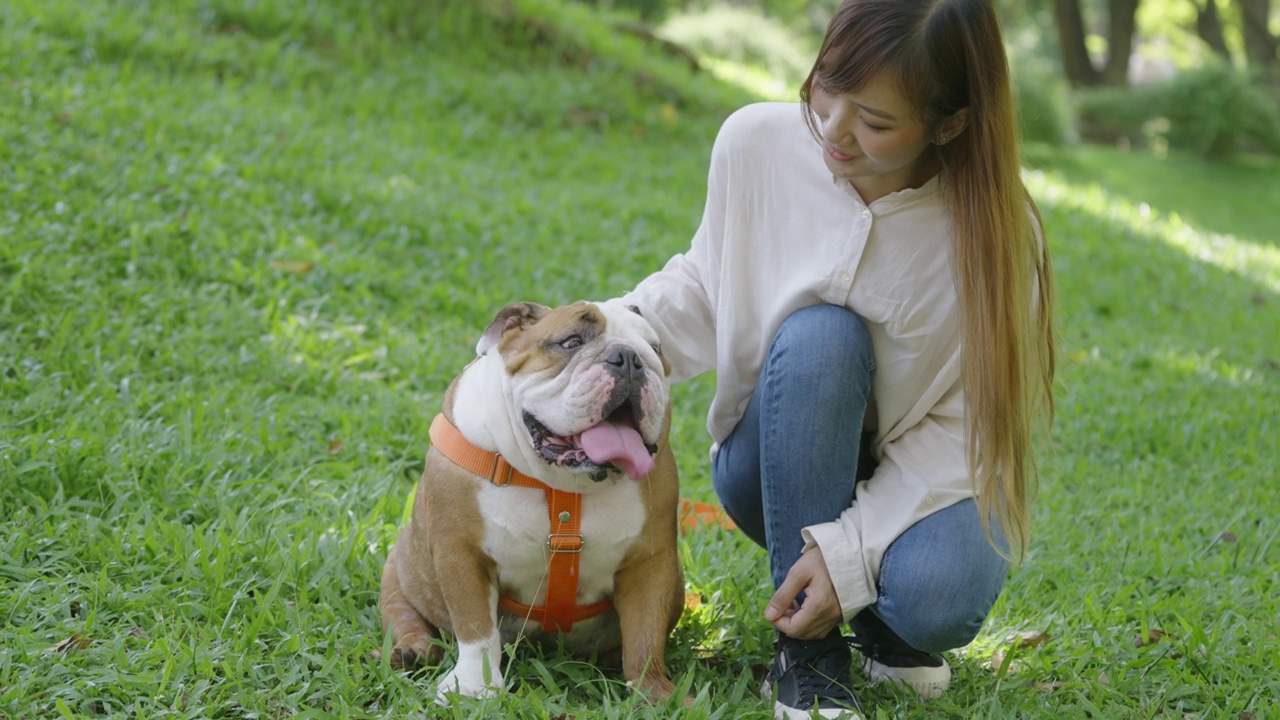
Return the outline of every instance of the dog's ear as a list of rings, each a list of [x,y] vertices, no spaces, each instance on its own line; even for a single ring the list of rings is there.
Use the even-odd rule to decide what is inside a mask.
[[[476,347],[477,355],[483,355],[498,344],[507,331],[515,329],[523,329],[535,323],[551,311],[549,307],[534,302],[516,302],[508,305],[498,312],[494,319],[485,330]]]

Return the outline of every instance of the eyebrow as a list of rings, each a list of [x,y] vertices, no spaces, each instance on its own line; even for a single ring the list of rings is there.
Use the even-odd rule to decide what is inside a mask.
[[[882,110],[860,103],[854,103],[856,106],[870,114],[889,121],[896,121],[899,119],[896,116],[886,111]]]

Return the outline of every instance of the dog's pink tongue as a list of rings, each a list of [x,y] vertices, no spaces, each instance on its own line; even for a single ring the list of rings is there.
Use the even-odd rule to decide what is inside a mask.
[[[645,447],[642,438],[634,428],[606,421],[583,432],[578,439],[582,449],[592,461],[599,464],[612,463],[624,470],[634,479],[639,479],[652,471],[655,463]]]

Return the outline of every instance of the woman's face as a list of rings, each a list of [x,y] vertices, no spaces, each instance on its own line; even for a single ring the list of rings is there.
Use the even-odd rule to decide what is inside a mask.
[[[925,126],[916,116],[914,108],[887,76],[880,73],[855,92],[830,94],[814,81],[809,102],[819,120],[825,163],[834,175],[848,179],[867,203],[902,189],[920,186],[937,172],[936,157],[930,150],[931,141]]]

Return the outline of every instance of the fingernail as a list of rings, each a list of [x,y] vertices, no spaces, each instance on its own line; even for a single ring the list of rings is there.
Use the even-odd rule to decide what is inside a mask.
[[[764,612],[764,616],[767,620],[771,622],[778,617],[778,611],[772,606],[768,606]]]

